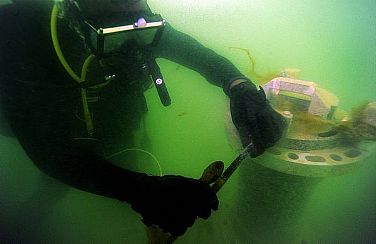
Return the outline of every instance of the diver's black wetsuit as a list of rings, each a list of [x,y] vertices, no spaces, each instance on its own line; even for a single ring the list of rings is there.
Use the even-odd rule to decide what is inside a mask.
[[[52,45],[50,30],[50,15],[52,4],[48,1],[35,0],[22,3],[5,5],[0,8],[0,93],[2,106],[14,133],[33,162],[45,173],[79,189],[121,200],[127,200],[127,191],[125,186],[137,178],[136,174],[110,164],[83,146],[72,142],[72,138],[81,137],[85,132],[85,124],[78,119],[81,106],[80,90],[71,87],[76,83],[65,71],[59,62]],[[100,100],[95,109],[98,116],[94,116],[94,125],[97,129],[95,133],[101,140],[112,140],[115,134],[120,134],[122,139],[131,137],[131,131],[137,127],[145,110],[145,100],[143,96],[142,83],[143,78],[139,63],[125,57],[123,63],[115,63],[113,69],[122,68],[128,72],[119,73],[118,79],[100,91]],[[242,75],[229,61],[203,46],[187,35],[177,31],[167,25],[159,45],[154,51],[155,56],[168,59],[197,71],[213,84],[223,87],[232,80]],[[60,39],[63,51],[73,68],[81,67],[83,60],[74,50],[80,48],[82,41],[60,23]],[[96,74],[92,67],[91,75]]]

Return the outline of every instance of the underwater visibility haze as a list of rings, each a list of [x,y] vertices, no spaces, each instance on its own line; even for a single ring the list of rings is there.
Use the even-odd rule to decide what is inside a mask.
[[[257,84],[264,85],[267,81],[280,75],[281,71],[295,72],[299,79],[314,82],[337,96],[340,108],[347,111],[368,101],[376,101],[376,0],[345,1],[278,0],[180,0],[148,0],[153,11],[160,14],[177,29],[189,34],[208,47],[227,58]],[[342,174],[323,177],[308,177],[288,174],[267,168],[249,159],[245,160],[219,193],[220,207],[208,220],[199,219],[175,243],[371,243],[375,240],[376,220],[376,153],[374,149],[359,166]],[[128,204],[70,188],[57,181],[42,174],[33,164],[15,138],[0,134],[0,241],[13,240],[36,242],[93,243],[146,243],[147,239],[141,218]],[[198,179],[206,167],[213,161],[222,160],[226,166],[236,157],[240,150],[235,133],[230,128],[228,99],[222,90],[212,85],[196,72],[167,60],[159,59],[159,64],[171,96],[172,106],[166,107],[162,106],[154,87],[145,92],[149,109],[147,116],[137,135],[140,142],[147,132],[152,155],[141,151],[130,150],[123,153],[141,156],[145,161],[139,168],[151,174],[170,174],[181,175]],[[0,0],[0,7],[10,1]]]

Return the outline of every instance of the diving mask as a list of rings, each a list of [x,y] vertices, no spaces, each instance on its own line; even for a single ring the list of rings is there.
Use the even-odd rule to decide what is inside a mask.
[[[85,19],[84,23],[88,28],[86,36],[87,45],[96,56],[103,56],[121,51],[125,44],[131,40],[139,46],[142,47],[151,47],[157,45],[162,34],[166,22],[159,14],[147,17],[139,18],[134,23],[126,23],[114,26],[98,27],[95,26]]]

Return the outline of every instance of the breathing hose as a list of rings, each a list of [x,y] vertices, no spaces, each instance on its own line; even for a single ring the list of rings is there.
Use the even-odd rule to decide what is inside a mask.
[[[91,62],[95,59],[95,55],[92,54],[87,57],[82,67],[81,72],[81,78],[75,73],[66,60],[60,46],[59,39],[58,41],[57,20],[58,8],[55,3],[53,7],[51,14],[50,27],[53,46],[57,56],[60,62],[66,71],[76,82],[80,83],[86,81],[87,69]],[[85,88],[81,88],[81,93],[83,109],[83,113],[88,135],[93,136],[93,124],[91,116],[87,99],[87,91]]]

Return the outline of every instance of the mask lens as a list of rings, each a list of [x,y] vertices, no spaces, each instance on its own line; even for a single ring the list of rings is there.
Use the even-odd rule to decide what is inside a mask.
[[[118,33],[110,35],[104,36],[103,38],[99,37],[98,37],[97,33],[93,32],[90,34],[90,38],[91,46],[95,48],[97,53],[99,51],[98,48],[102,45],[103,45],[103,53],[111,53],[118,52],[123,48],[121,47],[130,40],[132,39],[132,35],[129,33]],[[103,43],[104,44],[100,44],[101,40],[101,38]]]
[[[141,47],[155,45],[158,41],[164,28],[165,22],[158,14],[157,19],[149,21],[142,19],[146,24],[140,27],[135,23],[128,25],[106,28],[98,28],[98,29],[87,23],[90,29],[88,38],[87,36],[88,45],[96,55],[110,54],[116,52],[122,52],[124,47],[127,42],[131,41]]]

